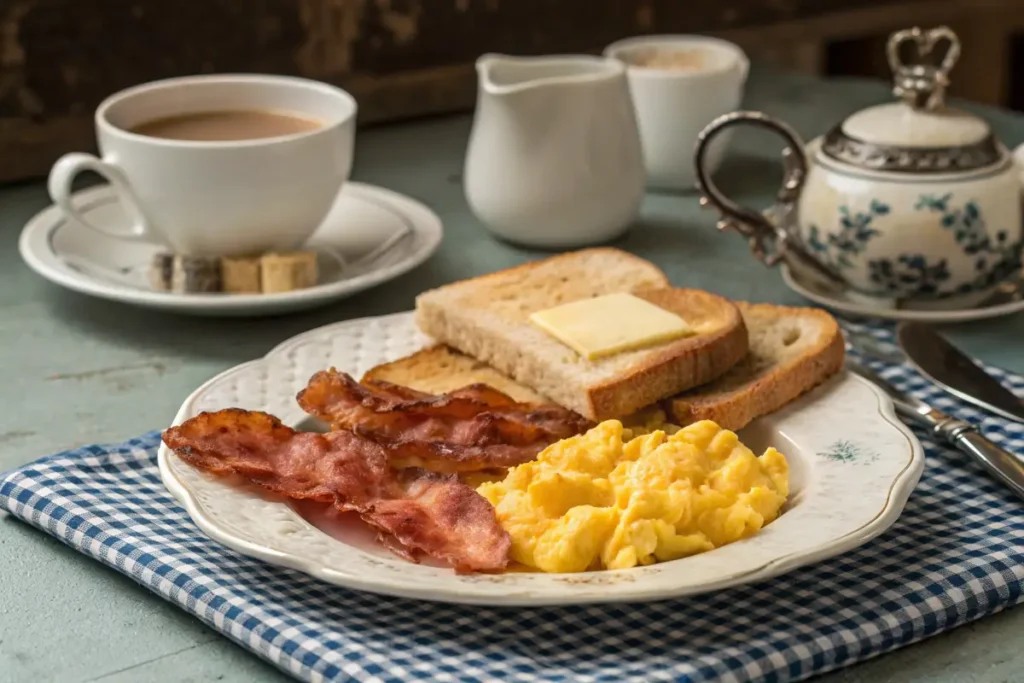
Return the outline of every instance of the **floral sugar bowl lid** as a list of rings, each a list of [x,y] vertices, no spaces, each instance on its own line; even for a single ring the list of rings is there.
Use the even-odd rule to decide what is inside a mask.
[[[956,34],[945,26],[928,30],[913,28],[891,34],[887,47],[897,100],[858,111],[806,146],[793,128],[761,112],[737,111],[714,120],[699,136],[695,159],[702,203],[714,205],[722,215],[718,228],[735,230],[747,237],[757,258],[771,266],[781,260],[885,308],[917,303],[936,308],[961,308],[975,305],[1020,271],[1022,246],[1020,182],[1011,156],[983,119],[946,104],[945,94],[961,48]],[[717,190],[703,162],[709,142],[723,129],[747,123],[774,130],[788,142],[783,157],[785,176],[778,204],[768,215],[736,204]]]

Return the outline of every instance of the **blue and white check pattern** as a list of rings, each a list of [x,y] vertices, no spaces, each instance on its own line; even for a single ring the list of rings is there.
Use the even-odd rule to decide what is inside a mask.
[[[352,592],[229,551],[202,535],[160,482],[156,464],[157,431],[120,445],[87,447],[45,458],[0,478],[0,504],[20,518],[123,573],[298,679],[312,681],[674,681],[794,681],[875,656],[1016,604],[1024,587],[1024,506],[955,451],[918,432],[927,452],[927,467],[901,518],[887,533],[855,551],[762,583],[682,600],[647,604],[533,609],[458,607]],[[869,362],[894,383],[958,417],[980,422],[990,439],[1019,454],[1024,452],[1024,426],[993,418],[943,394],[906,367]],[[847,331],[871,335],[882,345],[891,344],[890,330],[847,325]],[[995,374],[1018,392],[1024,392],[1024,378],[995,370]]]

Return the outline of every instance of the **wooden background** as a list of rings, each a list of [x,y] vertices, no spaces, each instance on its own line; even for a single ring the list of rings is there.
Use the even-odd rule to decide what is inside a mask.
[[[1017,0],[722,0],[716,3],[679,0],[0,0],[0,181],[40,176],[62,152],[93,149],[92,111],[105,96],[130,85],[176,75],[235,71],[297,74],[336,83],[350,90],[359,100],[362,124],[468,109],[476,93],[472,60],[485,51],[525,54],[599,51],[606,43],[634,34],[672,32],[710,33],[737,41],[755,57],[813,73],[833,73],[836,65],[848,64],[845,70],[875,72],[885,34],[904,26],[949,23],[964,36],[965,50],[955,86],[967,83],[967,96],[995,103],[1007,99],[1006,62],[1011,31],[1024,24],[1024,2]]]

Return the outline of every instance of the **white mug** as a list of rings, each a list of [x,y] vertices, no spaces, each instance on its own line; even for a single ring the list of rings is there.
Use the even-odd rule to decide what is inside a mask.
[[[749,59],[738,45],[716,38],[697,35],[658,35],[634,37],[615,42],[605,48],[604,55],[625,62],[632,99],[636,111],[649,188],[672,190],[694,190],[696,179],[693,156],[698,135],[712,120],[739,107],[749,70]],[[651,68],[639,65],[642,57],[652,51],[671,53],[673,49],[700,52],[703,65],[690,69]],[[723,159],[732,131],[726,131],[708,151],[707,166],[712,173]]]
[[[94,115],[100,158],[84,153],[70,153],[59,159],[50,172],[48,187],[51,198],[68,218],[104,234],[123,239],[160,243],[182,255],[233,256],[296,248],[311,236],[327,214],[351,171],[357,104],[347,92],[321,82],[285,76],[230,74],[182,77],[148,83],[121,91],[102,102]],[[188,114],[261,109],[315,120],[323,125],[305,132],[276,137],[223,141],[187,141],[147,136],[132,132],[135,126],[158,119]],[[109,180],[132,223],[127,231],[91,222],[72,204],[72,181],[82,171],[93,171]]]

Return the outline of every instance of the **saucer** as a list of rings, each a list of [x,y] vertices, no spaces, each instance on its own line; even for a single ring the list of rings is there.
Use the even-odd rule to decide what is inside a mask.
[[[785,284],[793,291],[827,309],[854,317],[864,317],[888,320],[902,320],[935,323],[956,323],[1005,316],[1024,310],[1024,293],[1018,290],[1015,294],[1007,294],[997,301],[998,293],[976,307],[934,309],[930,308],[886,308],[871,304],[870,300],[845,292],[826,288],[809,278],[800,276],[787,264],[783,262],[780,266]]]
[[[251,316],[277,314],[312,308],[356,294],[407,272],[429,258],[440,245],[443,232],[441,219],[422,203],[387,189],[356,182],[346,182],[327,218],[303,248],[318,252],[320,282],[313,287],[287,292],[263,294],[198,293],[171,293],[154,290],[148,280],[148,266],[154,254],[165,249],[159,245],[127,241],[101,235],[67,218],[53,205],[33,217],[23,229],[19,242],[20,254],[27,265],[45,278],[65,288],[101,298],[151,308],[196,315]],[[118,228],[129,223],[111,187],[100,186],[75,193],[73,200],[93,222]]]

